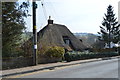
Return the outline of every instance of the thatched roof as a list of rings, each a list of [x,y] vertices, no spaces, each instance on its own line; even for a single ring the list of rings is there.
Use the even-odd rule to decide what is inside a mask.
[[[55,24],[50,24],[46,25],[43,29],[38,32],[38,42],[44,43],[49,46],[51,45],[55,45],[65,47],[67,49],[72,48],[70,49],[77,50],[82,50],[86,48],[79,39],[76,38],[65,25]],[[67,37],[70,41],[70,45],[65,44],[64,39],[62,38]]]

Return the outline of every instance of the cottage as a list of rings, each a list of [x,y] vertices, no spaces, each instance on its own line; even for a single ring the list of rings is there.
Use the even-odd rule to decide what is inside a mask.
[[[82,42],[77,38],[73,34],[65,25],[58,24],[54,24],[53,21],[54,20],[49,19],[48,22],[48,24],[42,29],[37,33],[38,48],[42,48],[44,46],[42,45],[49,46],[59,46],[63,47],[67,50],[69,51],[70,50],[82,51],[86,48]],[[28,43],[30,44],[32,42],[32,38],[29,38],[31,39],[27,41],[27,45]],[[27,51],[28,51],[28,49],[30,50],[30,47],[32,46],[28,46],[26,47]],[[30,51],[28,53],[30,53],[33,51]],[[26,45],[26,43],[24,44]]]
[[[73,35],[73,33],[71,33],[69,29],[64,25],[56,24],[53,23],[53,20],[50,20],[49,18],[48,23],[43,29],[41,29],[38,33],[38,42],[44,43],[49,46],[52,45],[54,45],[64,47],[64,48],[70,50],[68,49],[77,50],[83,51],[81,50],[85,49],[85,47],[80,40]]]

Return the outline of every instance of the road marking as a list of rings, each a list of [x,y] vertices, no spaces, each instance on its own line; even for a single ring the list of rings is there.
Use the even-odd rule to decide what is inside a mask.
[[[57,70],[63,69],[71,67],[81,65],[79,64],[74,64],[76,65],[71,65],[60,67],[55,67],[57,68],[50,70],[52,69],[50,69],[39,71],[34,72],[30,73],[22,74],[13,76],[5,77],[8,78],[19,78],[25,76],[27,76],[40,73],[47,72],[49,72]]]
[[[39,73],[52,71],[54,70],[44,70],[42,71],[38,71],[30,73],[22,74],[14,76],[6,77],[9,78],[20,78],[21,77],[30,75]]]
[[[30,73],[22,74],[14,76],[6,77],[7,78],[20,78],[21,77],[30,75],[40,73],[45,72],[56,71],[54,70],[47,69],[47,70],[38,71]]]
[[[67,68],[80,65],[81,64],[76,64],[75,65],[71,65],[60,67],[55,68],[58,70]]]

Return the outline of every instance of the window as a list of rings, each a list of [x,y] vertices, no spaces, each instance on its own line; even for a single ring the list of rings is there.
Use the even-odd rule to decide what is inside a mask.
[[[65,44],[70,45],[70,40],[68,36],[63,36],[63,41],[64,39]]]

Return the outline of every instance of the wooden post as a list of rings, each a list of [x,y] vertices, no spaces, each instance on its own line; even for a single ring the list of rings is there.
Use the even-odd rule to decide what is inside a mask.
[[[36,20],[36,11],[37,5],[35,1],[33,1],[33,65],[37,65],[37,33]]]

